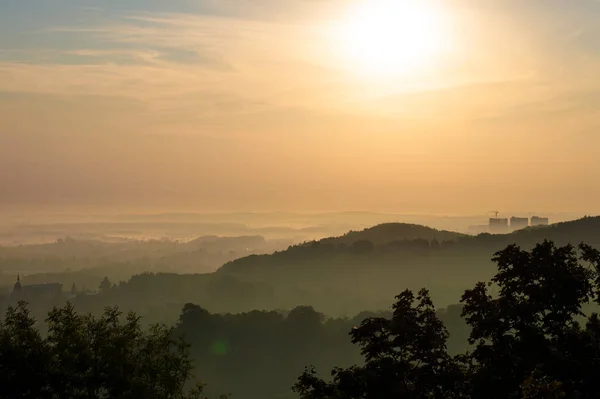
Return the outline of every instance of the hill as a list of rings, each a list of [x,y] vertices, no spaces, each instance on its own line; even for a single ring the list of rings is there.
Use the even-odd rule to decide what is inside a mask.
[[[386,223],[359,231],[351,231],[342,236],[326,238],[316,241],[308,242],[293,246],[284,251],[280,251],[270,255],[251,256],[235,260],[224,265],[217,271],[223,273],[249,273],[260,272],[258,264],[269,264],[274,262],[286,268],[285,261],[302,260],[303,256],[307,260],[312,260],[316,258],[328,257],[333,253],[349,252],[356,255],[362,252],[368,253],[370,249],[381,247],[391,249],[405,247],[429,247],[431,242],[441,245],[453,245],[462,239],[466,239],[470,236],[454,232],[438,230],[422,225],[399,223]]]
[[[531,228],[505,235],[482,234],[474,237],[446,231],[440,231],[423,226],[403,224],[384,224],[357,232],[350,232],[343,236],[324,239],[290,247],[286,250],[269,255],[258,255],[237,259],[227,263],[218,270],[216,274],[227,274],[246,281],[266,283],[273,287],[278,306],[287,307],[303,303],[314,305],[332,314],[349,314],[358,309],[382,309],[387,300],[406,288],[417,289],[425,286],[430,288],[437,304],[444,306],[450,305],[467,289],[477,282],[489,279],[494,270],[491,260],[493,254],[510,244],[515,243],[529,249],[536,243],[549,239],[561,244],[585,242],[600,248],[600,217],[587,217],[579,220],[561,223],[545,227]]]
[[[529,250],[535,243],[548,239],[560,244],[585,242],[600,249],[600,218],[595,217],[538,228],[532,228],[506,235],[483,234],[475,237],[437,230],[417,225],[385,224],[340,236],[305,243],[268,255],[252,255],[225,263],[217,272],[202,274],[176,274],[167,272],[176,265],[197,269],[198,262],[203,251],[176,252],[180,247],[176,243],[158,242],[149,245],[142,253],[161,257],[137,262],[110,262],[102,267],[102,271],[150,270],[155,273],[134,276],[101,298],[83,298],[79,305],[86,310],[100,309],[109,304],[118,304],[142,314],[157,317],[172,313],[173,308],[188,302],[196,303],[213,312],[235,312],[259,309],[292,309],[299,305],[311,305],[331,316],[352,315],[362,311],[387,309],[391,299],[406,288],[413,289],[428,288],[437,306],[444,307],[454,304],[467,288],[472,288],[477,282],[489,280],[496,269],[491,260],[494,253],[514,242]],[[97,287],[102,274],[97,270],[89,270],[96,283],[82,281],[86,287]],[[53,275],[51,281],[58,281],[70,286],[74,276],[73,272],[65,274],[64,281]],[[34,260],[22,259],[21,265],[54,262],[54,258]],[[18,266],[15,258],[2,260],[6,266]],[[31,276],[22,277],[25,284],[35,283]],[[8,283],[14,284],[14,276],[10,276]],[[195,245],[212,238],[200,239]],[[67,247],[75,243],[61,243]]]
[[[385,223],[359,231],[351,231],[340,237],[333,237],[320,240],[321,243],[328,244],[330,243],[351,245],[358,241],[369,241],[376,245],[384,245],[389,243],[398,241],[420,239],[443,241],[454,241],[467,236],[462,234],[443,230],[434,229],[423,225],[400,223]]]
[[[507,235],[497,235],[483,234],[475,237],[475,242],[486,242],[490,241],[500,248],[509,244],[515,243],[525,247],[530,247],[537,243],[546,239],[550,240],[562,245],[570,243],[577,244],[584,242],[593,246],[600,246],[600,216],[592,217],[588,216],[580,219],[553,224],[547,226],[531,227],[517,231]]]
[[[124,280],[142,272],[210,273],[228,261],[251,254],[263,254],[287,247],[292,241],[267,240],[262,236],[220,237],[214,236],[203,236],[188,242],[165,240],[131,240],[120,242],[109,242],[69,238],[59,239],[52,243],[0,247],[0,291],[13,285],[18,273],[29,284],[49,282],[60,282],[69,288],[73,282],[79,287],[95,289],[105,275],[113,281]]]

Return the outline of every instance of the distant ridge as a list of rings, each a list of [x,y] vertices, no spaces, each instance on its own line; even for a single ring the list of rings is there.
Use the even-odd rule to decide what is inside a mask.
[[[224,237],[212,235],[214,236],[202,236],[183,244],[179,244],[184,248],[191,250],[203,249],[220,250],[231,250],[235,249],[240,250],[252,250],[266,248],[269,242],[261,235],[250,236]]]
[[[351,231],[344,235],[339,237],[333,237],[320,240],[321,243],[331,243],[338,244],[343,243],[349,245],[359,241],[370,241],[375,245],[384,245],[395,241],[421,239],[443,241],[455,241],[468,235],[444,230],[440,230],[425,226],[416,224],[400,223],[384,223],[359,231]]]
[[[552,224],[544,226],[529,227],[509,234],[501,235],[493,235],[484,233],[472,238],[477,242],[495,242],[500,246],[515,243],[522,246],[529,246],[547,239],[562,245],[570,243],[574,245],[584,242],[590,245],[600,247],[600,216],[587,216],[580,219]]]
[[[402,223],[385,223],[358,231],[351,231],[342,236],[325,238],[320,240],[311,241],[289,247],[286,251],[279,251],[269,255],[253,255],[234,260],[223,265],[217,272],[222,273],[261,273],[271,269],[273,265],[282,266],[287,266],[299,260],[304,262],[319,261],[324,256],[328,256],[333,253],[345,251],[346,247],[360,247],[361,242],[375,247],[392,246],[397,246],[417,240],[425,241],[424,245],[428,246],[430,241],[436,241],[440,243],[457,243],[461,240],[472,237],[464,234],[436,229],[421,225]]]
[[[349,247],[356,243],[370,242],[374,248],[397,248],[396,255],[388,255],[388,262],[390,257],[397,256],[400,262],[404,257],[403,251],[409,250],[413,241],[413,248],[421,248],[429,242],[436,241],[441,244],[441,249],[429,248],[443,258],[445,248],[452,248],[453,253],[459,253],[464,256],[484,255],[488,261],[495,252],[512,243],[528,248],[546,239],[554,241],[560,245],[571,244],[576,245],[583,242],[600,248],[600,217],[585,217],[577,220],[552,224],[548,226],[531,227],[508,234],[492,234],[484,233],[477,236],[472,236],[455,232],[440,230],[421,225],[402,223],[385,223],[359,231],[351,231],[342,236],[326,238],[293,246],[270,255],[255,255],[234,260],[223,265],[217,272],[241,273],[246,275],[270,273],[281,267],[288,270],[299,262],[308,263],[330,264],[334,253],[340,254],[345,251],[344,247]],[[375,251],[370,255],[364,255],[372,258],[374,263],[378,263],[382,251]],[[425,252],[420,254],[411,254],[411,258],[425,256]],[[414,241],[427,241],[419,244]]]

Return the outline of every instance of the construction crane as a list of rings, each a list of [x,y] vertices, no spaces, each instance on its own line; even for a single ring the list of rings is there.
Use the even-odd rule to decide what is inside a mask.
[[[494,211],[487,212],[493,214],[495,215],[495,218],[498,218],[498,215],[500,212],[496,210]]]

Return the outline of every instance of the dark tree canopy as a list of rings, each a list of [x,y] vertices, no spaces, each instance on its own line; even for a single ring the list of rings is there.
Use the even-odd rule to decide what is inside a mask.
[[[378,318],[369,318],[351,332],[352,342],[359,345],[366,362],[363,367],[356,366],[348,369],[333,369],[333,382],[327,383],[317,378],[315,368],[308,368],[293,389],[306,399],[379,398],[387,397],[404,398],[444,398],[459,397],[462,383],[459,363],[449,356],[446,350],[447,330],[436,315],[435,309],[427,291],[422,289],[416,297],[411,291],[406,291],[399,295],[393,309],[392,319]]]
[[[109,277],[105,277],[101,282],[99,286],[99,290],[104,293],[111,289],[112,285],[112,284],[108,278]]]
[[[47,336],[43,337],[37,329],[25,303],[21,301],[16,308],[9,308],[4,319],[0,324],[0,398],[63,399],[79,398],[84,399],[114,398],[175,399],[201,398],[201,385],[188,393],[183,389],[191,375],[193,366],[189,356],[189,345],[173,336],[173,328],[157,325],[146,331],[141,329],[139,319],[132,313],[125,317],[115,308],[107,309],[101,317],[77,314],[70,304],[62,308],[56,308],[49,313],[47,321]]]
[[[598,302],[598,277],[600,257],[597,251],[585,245],[579,246],[579,252],[572,246],[556,247],[554,243],[546,241],[527,252],[512,244],[493,258],[498,266],[498,272],[489,284],[479,283],[474,289],[466,291],[461,301],[464,305],[463,314],[467,322],[472,328],[470,343],[476,345],[471,357],[473,363],[472,396],[493,398],[552,397],[563,394],[570,398],[598,398],[598,393],[594,380],[600,372],[600,332],[597,314],[586,316],[582,308],[591,302]],[[489,292],[493,287],[499,292],[495,297]]]
[[[186,304],[174,329],[159,325],[145,330],[135,314],[123,315],[115,308],[109,308],[97,316],[78,314],[71,305],[52,309],[44,323],[36,323],[24,302],[10,308],[0,323],[0,398],[83,398],[202,398],[202,387],[187,392],[192,370],[191,355],[198,359],[194,370],[211,382],[211,395],[231,386],[236,398],[293,398],[290,387],[305,365],[312,364],[297,381],[294,391],[304,399],[378,399],[382,398],[431,399],[556,399],[561,398],[590,399],[599,397],[596,380],[600,372],[600,317],[592,311],[600,306],[600,252],[586,245],[560,247],[546,240],[528,251],[512,244],[494,255],[496,274],[487,282],[480,282],[463,294],[461,302],[444,310],[435,308],[427,290],[401,292],[390,312],[373,313],[365,312],[355,318],[328,319],[311,306],[297,306],[288,312],[258,311],[236,314],[215,314],[198,305]],[[107,285],[107,295],[79,295],[79,299],[107,301],[129,287]],[[236,284],[226,276],[213,285],[207,284],[209,295]],[[330,379],[316,373],[333,369]],[[457,348],[456,339],[471,346]],[[183,334],[193,347],[176,337]],[[178,280],[176,275],[165,275],[160,278]],[[140,287],[138,293],[155,294]],[[161,280],[149,278],[158,287]],[[178,313],[183,305],[173,304]]]
[[[331,383],[318,378],[314,368],[308,368],[293,388],[303,399],[454,398],[511,399],[598,398],[597,377],[600,373],[600,319],[597,314],[586,315],[583,309],[591,303],[600,304],[600,252],[586,245],[558,247],[550,241],[545,241],[528,252],[512,244],[493,257],[499,272],[487,283],[479,283],[463,295],[463,316],[472,330],[468,341],[474,347],[471,352],[451,358],[446,351],[447,331],[436,315],[427,291],[421,290],[416,298],[412,292],[406,291],[397,297],[392,319],[370,318],[351,332],[352,342],[360,346],[365,360],[364,366],[333,370]]]

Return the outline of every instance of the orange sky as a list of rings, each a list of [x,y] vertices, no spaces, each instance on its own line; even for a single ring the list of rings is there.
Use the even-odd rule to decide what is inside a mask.
[[[412,69],[382,74],[344,55],[344,39],[330,35],[332,27],[343,24],[356,1],[265,0],[261,2],[191,1],[92,1],[85,9],[72,0],[57,0],[49,10],[34,0],[7,1],[0,8],[0,207],[104,207],[209,211],[342,210],[479,213],[494,209],[599,212],[600,144],[600,28],[597,23],[600,3],[590,0],[565,1],[559,0],[431,0],[428,10],[443,18],[444,25],[436,40],[444,39],[444,48]],[[374,51],[399,52],[398,58],[420,49],[414,44],[433,32],[430,26],[414,26],[411,30],[391,31],[390,39],[373,41]],[[364,26],[354,20],[353,40],[360,41]],[[376,60],[381,54],[365,48]]]

